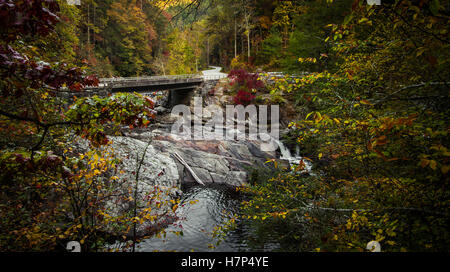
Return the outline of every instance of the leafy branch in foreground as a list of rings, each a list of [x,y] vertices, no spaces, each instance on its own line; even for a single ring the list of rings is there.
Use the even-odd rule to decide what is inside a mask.
[[[143,127],[149,124],[153,117],[153,102],[136,94],[120,94],[101,98],[95,96],[75,99],[74,103],[58,94],[67,90],[82,92],[85,87],[98,85],[98,80],[95,76],[87,75],[82,68],[62,63],[48,63],[30,48],[27,42],[39,39],[45,40],[59,24],[59,7],[56,1],[0,1],[1,24],[0,29],[0,99],[0,185],[2,193],[0,197],[0,216],[1,220],[0,241],[0,251],[56,250],[64,249],[66,240],[80,240],[84,250],[100,250],[112,232],[107,233],[108,223],[117,222],[120,218],[112,219],[102,213],[102,207],[116,195],[118,162],[111,147],[105,146],[108,142],[107,134],[115,134],[121,126]],[[130,220],[123,217],[124,226]],[[84,148],[80,137],[86,139]]]
[[[361,1],[353,6],[353,10],[341,24],[334,26],[330,38],[326,39],[332,46],[333,57],[340,63],[336,72],[323,71],[310,73],[301,77],[287,77],[277,80],[274,87],[289,101],[296,105],[301,118],[290,124],[290,136],[300,148],[302,155],[313,160],[312,174],[308,176],[300,171],[275,173],[271,179],[243,190],[252,196],[243,206],[244,215],[256,229],[254,236],[249,238],[257,248],[274,240],[281,245],[281,250],[304,251],[365,251],[367,242],[374,240],[380,242],[383,251],[448,251],[449,240],[450,196],[448,185],[449,159],[449,77],[448,8],[436,1],[412,1],[400,0],[391,5],[368,6]],[[306,57],[298,61],[309,61]]]

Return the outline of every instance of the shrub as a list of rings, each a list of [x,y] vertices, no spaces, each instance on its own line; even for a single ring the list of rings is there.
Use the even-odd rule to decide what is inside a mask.
[[[230,67],[231,70],[242,69],[244,69],[248,71],[253,71],[254,67],[250,64],[251,63],[245,62],[243,55],[239,55],[231,60]]]
[[[247,91],[243,90],[239,90],[237,94],[234,98],[234,102],[237,104],[248,105],[252,102],[255,97],[254,95]]]
[[[234,102],[237,104],[241,104],[246,105],[250,104],[255,97],[252,92],[263,89],[264,85],[262,81],[258,79],[258,74],[249,73],[243,69],[235,69],[230,72],[228,76],[231,80],[230,85],[233,90],[238,92],[234,98]]]

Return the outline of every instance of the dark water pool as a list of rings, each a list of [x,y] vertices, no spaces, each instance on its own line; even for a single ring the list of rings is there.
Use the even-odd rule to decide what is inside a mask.
[[[139,251],[178,251],[183,252],[192,251],[245,251],[249,250],[244,241],[251,231],[245,223],[241,221],[237,221],[237,227],[228,233],[220,244],[216,246],[217,239],[212,238],[212,234],[215,227],[222,225],[239,212],[239,206],[242,199],[240,195],[236,193],[235,189],[224,185],[210,185],[206,186],[198,185],[190,185],[183,188],[183,195],[177,211],[177,215],[180,219],[166,229],[166,237],[159,238],[155,237],[145,240],[138,244],[136,250]],[[182,236],[173,233],[173,231],[184,231]],[[209,247],[210,243],[214,245],[214,248]]]

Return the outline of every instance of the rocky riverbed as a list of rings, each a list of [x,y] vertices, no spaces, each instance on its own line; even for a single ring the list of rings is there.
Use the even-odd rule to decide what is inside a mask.
[[[135,231],[138,236],[148,235],[176,221],[178,217],[174,201],[180,197],[182,193],[181,186],[188,184],[196,184],[201,183],[206,186],[215,185],[234,187],[247,185],[251,170],[255,168],[262,168],[271,169],[274,164],[266,164],[268,160],[277,159],[277,152],[273,151],[267,152],[262,150],[261,146],[263,142],[256,140],[187,140],[172,132],[171,126],[180,118],[172,115],[166,107],[167,103],[165,94],[161,92],[152,95],[159,97],[155,108],[158,112],[155,122],[147,128],[130,130],[124,129],[121,136],[110,136],[111,148],[116,156],[121,161],[118,166],[120,176],[115,189],[117,197],[112,197],[106,206],[104,211],[113,216],[119,216],[133,212],[134,204],[138,202],[136,214],[140,214],[151,207],[150,218],[159,218],[155,220],[139,220]],[[190,108],[193,113],[194,98],[201,97],[205,108],[212,105],[221,108],[230,103],[218,81],[208,81],[206,85],[196,91],[192,97]],[[205,117],[200,121],[204,124],[209,121],[211,117]],[[157,194],[158,201],[148,202]],[[281,164],[289,165],[286,160],[280,160]],[[225,131],[234,129],[234,127],[224,127]],[[134,231],[129,231],[127,235],[132,236]],[[123,195],[133,195],[125,199]],[[137,180],[135,174],[139,171]]]

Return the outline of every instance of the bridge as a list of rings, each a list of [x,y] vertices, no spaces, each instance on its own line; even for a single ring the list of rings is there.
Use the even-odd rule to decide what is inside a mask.
[[[188,104],[191,96],[194,90],[206,82],[211,81],[216,81],[227,76],[225,73],[208,73],[203,75],[195,74],[178,75],[158,76],[126,77],[104,78],[100,78],[100,82],[98,86],[94,87],[90,87],[86,89],[88,92],[99,93],[131,92],[149,93],[150,92],[166,90],[170,92],[169,100],[171,105],[182,104]]]
[[[186,75],[153,76],[138,77],[102,78],[101,79],[98,87],[91,89],[107,89],[113,92],[142,92],[166,90],[173,90],[194,88],[209,80],[217,80],[224,77],[220,75],[208,76],[192,74],[188,74]]]

